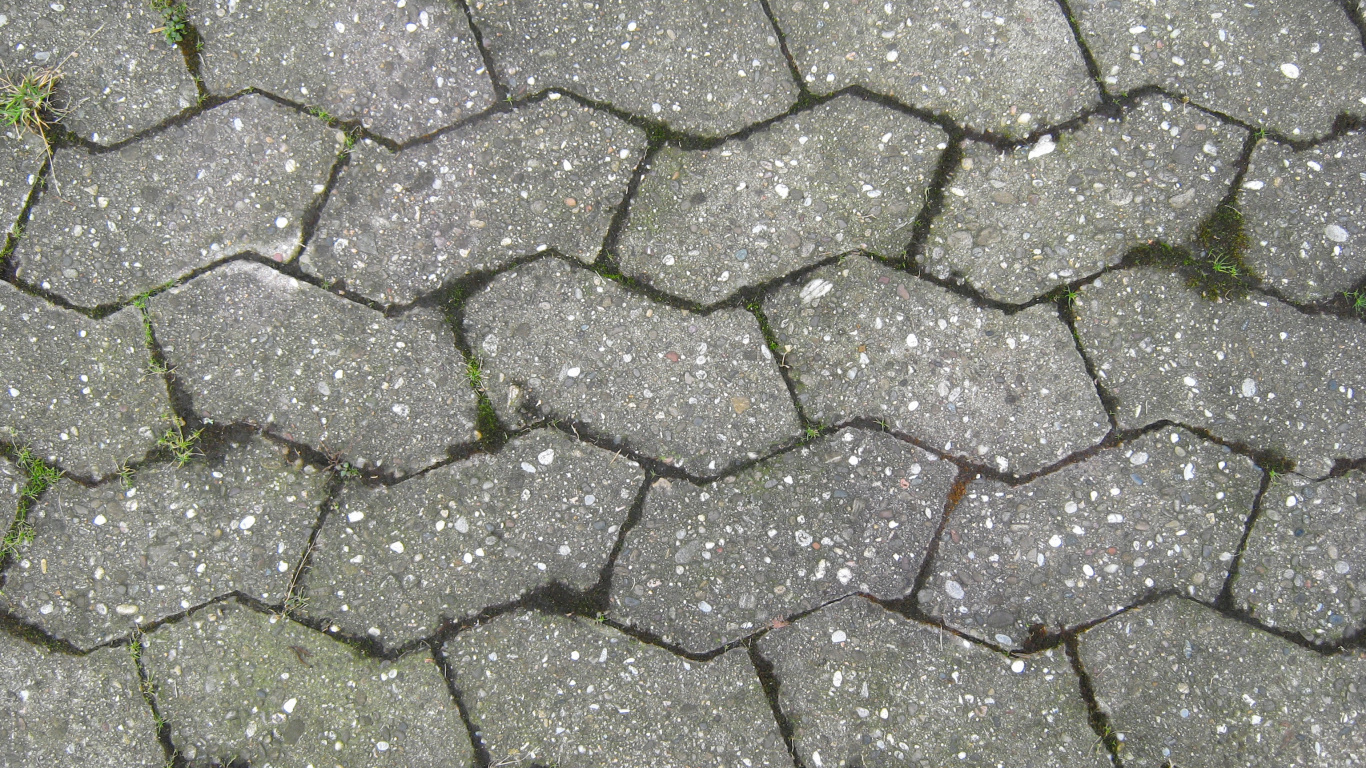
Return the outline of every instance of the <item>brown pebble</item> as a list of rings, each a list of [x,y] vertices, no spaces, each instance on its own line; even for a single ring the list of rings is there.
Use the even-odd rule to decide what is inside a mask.
[[[566,206],[571,207],[571,208],[576,206],[577,202],[575,198],[570,197],[566,198],[564,202]]]

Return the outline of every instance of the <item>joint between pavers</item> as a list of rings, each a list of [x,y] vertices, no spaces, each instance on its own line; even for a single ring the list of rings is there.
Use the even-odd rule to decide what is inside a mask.
[[[1124,768],[1124,763],[1119,753],[1122,743],[1113,727],[1109,714],[1099,705],[1092,680],[1081,659],[1076,635],[1071,635],[1063,644],[1065,653],[1078,680],[1079,692],[1087,708],[1089,724],[1098,737],[1094,748],[1103,747],[1108,754],[1114,768]]]
[[[808,768],[797,749],[795,738],[795,727],[782,709],[780,700],[781,682],[776,675],[775,665],[760,652],[756,643],[749,643],[746,648],[750,662],[759,681],[775,720],[781,737],[795,768]]]

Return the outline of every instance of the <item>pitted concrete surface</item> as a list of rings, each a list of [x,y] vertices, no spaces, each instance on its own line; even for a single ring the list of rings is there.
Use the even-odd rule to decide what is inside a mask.
[[[1365,762],[1366,378],[1366,19],[1357,1],[1033,0],[594,0],[144,0],[1,2],[0,222],[0,767],[569,766],[845,766],[1346,766]],[[18,95],[45,81],[55,90],[28,116]]]

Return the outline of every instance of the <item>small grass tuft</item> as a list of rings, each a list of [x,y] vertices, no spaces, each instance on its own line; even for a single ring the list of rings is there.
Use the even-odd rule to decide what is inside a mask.
[[[172,0],[150,0],[151,8],[160,14],[162,21],[162,26],[152,30],[151,33],[161,33],[168,43],[174,45],[179,45],[189,34],[187,18],[189,11],[186,2],[176,2]]]
[[[175,461],[177,467],[184,467],[195,455],[202,455],[195,445],[205,430],[201,428],[188,433],[185,432],[186,422],[178,416],[172,415],[170,419],[172,424],[158,441],[157,445],[170,451]]]
[[[58,69],[32,69],[21,78],[6,77],[0,80],[0,124],[37,136],[50,146],[49,135],[55,121],[60,115],[52,102],[60,76]]]
[[[14,521],[10,529],[0,541],[0,557],[9,554],[16,554],[34,538],[34,530],[28,519],[28,510],[46,490],[56,483],[63,473],[53,468],[32,454],[28,448],[19,449],[16,461],[21,470],[28,476],[28,480],[20,492],[20,500]]]
[[[1201,224],[1196,233],[1195,251],[1153,240],[1129,253],[1128,261],[1136,265],[1175,269],[1185,276],[1189,286],[1210,300],[1242,298],[1246,296],[1248,283],[1258,279],[1256,273],[1244,262],[1244,255],[1249,244],[1241,213],[1232,204],[1223,203]]]
[[[1366,316],[1366,291],[1358,290],[1356,291],[1344,292],[1344,296],[1350,303],[1351,308],[1359,314]]]

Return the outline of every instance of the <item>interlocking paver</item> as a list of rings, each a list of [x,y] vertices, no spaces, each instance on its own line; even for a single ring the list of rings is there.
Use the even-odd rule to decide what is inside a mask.
[[[802,284],[784,287],[770,295],[763,305],[810,417],[824,423],[838,423],[854,417],[875,418],[938,449],[1018,473],[1028,473],[1101,440],[1109,429],[1105,413],[1068,330],[1050,306],[1037,306],[1012,315],[980,307],[902,272],[880,267],[860,256],[812,272]]]
[[[494,407],[507,422],[517,422],[524,401],[549,415],[589,425],[633,449],[675,463],[693,474],[714,474],[734,463],[796,438],[801,430],[790,398],[754,317],[741,310],[723,310],[701,316],[650,302],[593,273],[548,257],[497,276],[487,289],[471,298],[466,309],[466,333],[485,367],[484,380]]]
[[[1223,440],[1244,442],[1259,450],[1277,450],[1297,462],[1306,475],[1323,475],[1332,469],[1335,458],[1366,456],[1366,415],[1355,395],[1366,392],[1366,365],[1358,351],[1366,345],[1366,331],[1360,323],[1324,316],[1305,315],[1273,299],[1257,297],[1237,302],[1210,302],[1185,285],[1181,276],[1152,268],[1107,275],[1082,290],[1076,308],[1079,339],[1099,369],[1100,381],[1116,399],[1116,415],[1121,427],[1135,427],[1165,419],[1209,430]]]
[[[517,612],[457,635],[442,648],[455,672],[456,686],[466,692],[470,717],[493,762],[548,764],[566,768],[596,766],[785,766],[791,764],[758,678],[741,648],[706,662],[690,662],[587,619]]]
[[[573,3],[560,0],[474,0],[468,6],[502,77],[513,93],[533,92],[555,86],[607,103],[633,114],[661,121],[676,129],[722,136],[788,110],[797,96],[776,35],[759,2],[751,0],[729,3],[652,3],[641,7],[626,0]]]
[[[1360,33],[1335,0],[1283,0],[1259,3],[1230,3],[1216,8],[1198,0],[1142,0],[1133,3],[1110,0],[1072,0],[1071,6],[1083,38],[1095,56],[1103,80],[1113,91],[1124,92],[1146,85],[1159,85],[1204,107],[1299,138],[1327,134],[1339,113],[1366,114],[1366,56]]]
[[[157,686],[160,711],[169,723],[172,741],[191,767],[222,765],[238,759],[252,765],[346,765],[471,766],[473,749],[442,675],[427,651],[410,654],[391,662],[362,658],[353,649],[295,623],[261,614],[230,602],[207,608],[146,637],[143,661]]]
[[[595,259],[632,174],[645,150],[645,132],[609,115],[584,108],[567,98],[552,98],[517,112],[497,115],[395,155],[367,141],[360,145],[341,174],[302,263],[328,280],[343,279],[348,288],[379,301],[405,303],[471,271],[502,268],[517,257],[551,248],[589,264]]]
[[[881,4],[856,0],[777,0],[771,4],[805,82],[814,93],[829,93],[850,85],[861,85],[913,106],[944,113],[977,129],[1024,135],[1040,127],[1063,121],[1098,102],[1098,94],[1060,8],[1050,0],[981,0],[962,2],[939,0],[895,0]]]
[[[624,271],[646,277],[656,288],[702,303],[711,303],[743,287],[771,280],[834,254],[860,248],[893,257],[903,253],[947,135],[936,126],[857,97],[845,96],[778,122],[760,132],[706,151],[690,152],[668,147],[654,156],[632,204],[631,220],[617,247]]]
[[[324,617],[353,635],[367,635],[387,644],[399,645],[437,630],[443,618],[461,618],[515,599],[537,587],[554,583],[585,591],[596,583],[645,475],[635,463],[554,432],[540,432],[512,441],[496,455],[474,457],[389,487],[348,487],[341,495],[320,534],[309,577],[312,598],[307,612]]]
[[[254,87],[321,110],[341,120],[356,120],[384,137],[401,142],[433,132],[487,108],[493,102],[493,88],[464,15],[455,4],[425,0],[386,2],[382,0],[298,0],[285,4],[263,0],[212,0],[193,4],[191,18],[204,42],[201,76],[210,92],[225,95]]]
[[[1080,659],[1092,678],[1097,703],[1109,715],[1125,765],[1157,768],[1166,765],[1250,766],[1333,766],[1355,764],[1366,751],[1362,730],[1355,725],[1364,713],[1360,690],[1366,683],[1366,658],[1357,655],[1322,656],[1181,598],[1167,598],[1159,603],[1134,610],[1088,631],[1080,639]]]
[[[137,310],[129,307],[99,321],[48,304],[7,284],[0,284],[0,347],[12,357],[0,370],[0,437],[19,446],[29,446],[37,457],[56,462],[63,470],[83,476],[109,476],[127,461],[141,458],[155,446],[170,408],[163,379],[149,372],[150,357],[144,343],[145,330]]]
[[[339,148],[324,125],[261,96],[247,95],[115,153],[89,155],[79,151],[58,153],[47,193],[35,207],[15,251],[17,276],[81,305],[92,306],[125,300],[225,257],[249,251],[280,261],[291,258],[299,244],[303,217],[315,194],[321,192]]]
[[[29,196],[37,175],[46,159],[46,153],[41,138],[8,127],[0,133],[0,238],[12,231]]]
[[[970,484],[940,537],[932,578],[918,595],[921,607],[954,627],[1011,648],[1027,641],[1031,626],[1042,623],[1049,631],[1101,619],[1151,593],[1177,590],[1212,603],[1218,597],[1234,559],[1261,480],[1261,472],[1250,460],[1181,430],[1168,428],[1142,437],[1022,486],[1012,487],[987,479]]]
[[[293,571],[306,546],[323,494],[324,476],[309,467],[297,469],[285,460],[280,449],[256,437],[226,446],[227,454],[216,460],[191,462],[188,466],[159,465],[138,470],[124,483],[112,482],[90,489],[62,479],[27,514],[35,532],[32,544],[20,550],[18,562],[8,570],[1,605],[18,616],[84,649],[130,633],[136,625],[154,622],[216,597],[239,591],[266,602],[282,603]]]
[[[202,417],[218,422],[249,423],[303,443],[354,465],[407,474],[446,458],[448,446],[474,439],[475,396],[468,382],[465,363],[437,313],[423,308],[392,319],[253,262],[235,261],[150,300],[150,312],[158,339]]]
[[[1234,598],[1256,618],[1268,624],[1299,632],[1311,640],[1336,641],[1366,625],[1366,607],[1363,603],[1360,580],[1366,569],[1366,481],[1360,473],[1312,483],[1290,475],[1275,479],[1262,500],[1261,513],[1251,531],[1234,586]]]
[[[641,523],[628,534],[613,580],[611,615],[695,652],[703,652],[762,629],[775,621],[856,591],[894,599],[910,591],[936,529],[957,467],[885,434],[846,430],[818,442],[777,456],[722,481],[699,487],[677,481],[657,480],[646,500]]]
[[[909,621],[859,598],[850,598],[770,633],[758,642],[760,652],[774,662],[779,704],[794,725],[795,748],[807,765],[848,767],[870,765],[970,765],[1107,766],[1110,760],[1096,751],[1077,681],[1061,649],[1014,659],[932,627]]]
[[[1165,97],[1152,96],[1130,109],[1119,122],[1097,114],[1075,132],[1050,134],[1034,144],[1005,153],[989,145],[969,142],[962,165],[951,180],[942,215],[934,219],[924,264],[930,272],[945,278],[955,271],[990,298],[1022,303],[1057,286],[1118,263],[1128,250],[1157,239],[1180,244],[1191,240],[1198,224],[1214,210],[1228,189],[1246,132]]]

